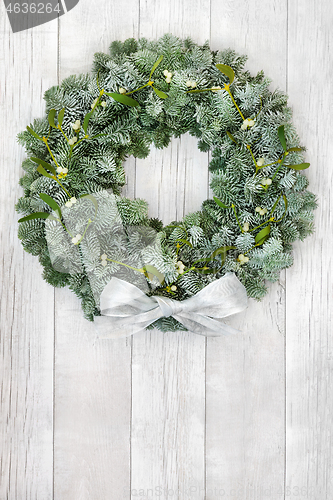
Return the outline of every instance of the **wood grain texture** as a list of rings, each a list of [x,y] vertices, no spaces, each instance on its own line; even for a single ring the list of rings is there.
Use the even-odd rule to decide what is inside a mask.
[[[123,497],[123,490],[130,487],[130,430],[131,408],[131,341],[127,339],[112,342],[96,340],[94,326],[83,318],[79,301],[70,295],[68,290],[56,290],[55,416],[54,458],[55,464],[54,482],[55,500],[119,499]],[[59,81],[71,74],[90,70],[94,52],[106,51],[113,40],[138,36],[138,2],[134,0],[126,2],[126,17],[120,3],[104,1],[92,2],[81,0],[78,6],[60,20],[59,38],[60,44],[59,67]]]
[[[133,340],[133,359],[132,372],[133,376],[132,417],[132,467],[131,498],[166,498],[171,497],[186,498],[186,492],[190,490],[192,500],[203,498],[204,490],[204,439],[205,417],[204,403],[205,395],[205,346],[204,339],[186,332],[164,334],[156,330],[149,333],[139,333]]]
[[[284,273],[281,273],[280,283],[269,286],[269,294],[259,303],[251,300],[240,327],[242,332],[236,338],[218,339],[208,339],[207,351],[206,422],[207,448],[207,500],[213,500],[215,491],[224,492],[228,499],[235,492],[238,499],[253,499],[264,498],[265,491],[271,490],[271,495],[275,500],[284,498],[285,426],[285,324]],[[247,67],[254,75],[263,68],[269,72],[273,58],[278,61],[272,76],[278,77],[277,85],[285,87],[286,76],[287,2],[267,2],[228,2],[223,6],[218,2],[212,4],[212,49],[234,47],[239,52],[249,54]],[[270,44],[263,49],[263,43],[279,33],[279,44]]]
[[[312,164],[307,174],[310,181],[309,189],[317,195],[320,204],[315,214],[315,237],[295,245],[295,265],[287,272],[287,338],[286,361],[287,371],[286,386],[287,422],[286,441],[287,445],[286,486],[293,493],[303,490],[313,500],[327,500],[333,497],[333,395],[332,391],[333,373],[332,311],[333,307],[332,243],[332,192],[333,180],[332,171],[333,149],[331,137],[331,115],[333,106],[332,35],[331,24],[333,7],[327,2],[318,3],[295,1],[290,4],[289,19],[288,68],[288,90],[293,106],[295,124],[300,133],[302,143],[307,145],[307,160]]]
[[[161,334],[157,332],[139,334],[133,338],[132,413],[132,464],[131,499],[141,490],[145,498],[157,497],[168,498],[171,494],[181,499],[191,489],[191,498],[200,500],[204,494],[205,480],[204,447],[205,417],[205,403],[205,339],[197,336],[182,332]],[[208,196],[208,155],[199,152],[194,138],[185,135],[181,139],[175,140],[163,151],[152,148],[150,156],[143,161],[137,159],[136,176],[136,196],[145,198],[149,203],[151,216],[159,217],[166,224],[181,217],[190,211],[199,209],[202,201]],[[168,32],[183,38],[191,34],[194,25],[196,28],[196,41],[202,43],[210,37],[209,12],[209,1],[187,0],[180,2],[159,0],[155,2],[140,2],[140,37],[157,38]]]
[[[73,499],[82,500],[104,498],[123,498],[123,489],[128,487],[130,479],[130,418],[131,396],[131,347],[126,338],[111,342],[96,339],[93,325],[82,318],[75,297],[68,297],[68,290],[63,290],[58,294],[56,324],[55,388],[54,475],[54,499]]]
[[[0,246],[1,250],[0,343],[0,500],[133,500],[137,498],[192,500],[247,500],[286,499],[332,500],[333,490],[332,429],[333,417],[332,366],[332,168],[333,153],[330,114],[333,107],[331,37],[332,3],[306,0],[260,2],[256,0],[130,0],[124,4],[107,0],[81,0],[75,8],[57,21],[13,35],[1,3],[0,38],[1,84],[0,145],[2,180],[0,184]],[[308,150],[310,188],[321,200],[315,218],[316,236],[295,245],[295,264],[276,284],[269,286],[269,295],[260,303],[251,300],[246,313],[229,320],[241,333],[225,338],[207,339],[187,333],[142,332],[131,339],[96,340],[93,326],[83,319],[79,302],[67,288],[55,291],[41,279],[41,269],[35,257],[24,253],[17,237],[17,216],[13,207],[22,190],[18,185],[24,153],[15,138],[18,132],[44,112],[43,91],[71,74],[89,71],[95,51],[106,51],[112,40],[143,36],[153,40],[167,32],[202,43],[209,38],[213,50],[229,47],[249,56],[247,67],[253,74],[262,69],[272,80],[272,86],[288,91],[297,129]],[[147,199],[151,216],[158,216],[166,223],[200,207],[208,192],[208,155],[198,152],[194,138],[184,135],[162,151],[153,149],[146,160],[127,159],[125,166],[127,181],[123,194]]]
[[[0,405],[0,499],[35,499],[46,500],[52,498],[53,469],[53,379],[54,290],[41,279],[41,268],[35,256],[25,254],[17,238],[18,218],[14,205],[23,193],[17,182],[22,173],[21,165],[25,151],[17,144],[16,135],[29,123],[44,112],[42,99],[43,93],[55,81],[57,64],[57,37],[56,22],[51,22],[50,26],[24,32],[17,37],[12,35],[7,17],[3,15],[0,20],[1,67],[0,80],[0,130],[1,172],[0,195],[0,240],[1,256],[0,269],[1,297],[0,318],[1,322],[0,349],[0,378],[1,382]],[[43,66],[45,73],[40,70]]]

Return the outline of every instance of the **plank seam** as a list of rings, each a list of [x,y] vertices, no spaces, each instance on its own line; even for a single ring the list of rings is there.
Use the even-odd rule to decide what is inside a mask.
[[[129,437],[129,500],[131,500],[132,494],[131,496],[132,476],[132,424],[133,402],[133,392],[132,388],[133,384],[133,372],[132,368],[133,358],[133,336],[131,336],[130,341],[130,350],[131,348],[130,357],[130,414]]]
[[[55,363],[56,341],[56,293],[54,288],[53,293],[53,301],[54,305],[53,312],[53,382],[52,413],[52,471],[52,499],[54,500],[55,496],[55,404],[56,384]],[[58,86],[60,83],[60,20],[58,16],[57,21],[57,80]]]
[[[284,364],[285,362],[284,371],[284,387],[285,395],[284,399],[285,401],[284,416],[285,420],[284,425],[284,479],[283,477],[284,485],[284,499],[286,500],[286,492],[287,470],[287,274],[288,274],[285,270],[285,279],[284,302]],[[288,67],[289,59],[288,61],[289,49],[289,0],[286,0],[286,93],[288,93]]]
[[[204,478],[204,484],[203,488],[205,493],[205,500],[206,500],[207,496],[207,476],[206,478],[207,470],[207,452],[206,454],[207,446],[207,393],[207,389],[206,391],[207,385],[207,336],[205,339],[205,344],[204,361],[205,365],[204,368],[204,381],[205,385],[204,392],[204,451],[203,449],[204,455],[204,468],[203,472]]]

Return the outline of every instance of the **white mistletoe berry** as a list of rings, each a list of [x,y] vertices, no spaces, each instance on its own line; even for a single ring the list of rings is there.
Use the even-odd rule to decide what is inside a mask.
[[[261,184],[265,186],[268,186],[272,184],[272,179],[268,178],[264,178],[261,180]]]
[[[166,78],[166,80],[169,84],[170,82],[168,80],[172,81],[171,80],[171,79],[173,75],[173,73],[168,71],[169,70],[164,70],[163,73]]]
[[[76,204],[77,200],[75,197],[71,197],[70,200],[68,200],[65,204],[66,207],[71,207],[75,202]]]
[[[193,88],[192,89],[196,88],[197,84],[196,82],[192,80],[189,80],[186,82],[186,86],[189,88]]]
[[[243,254],[239,254],[238,259],[237,259],[240,263],[242,265],[248,262],[249,261],[249,257],[248,257]]]
[[[104,109],[107,105],[107,102],[106,101],[102,101],[101,104],[101,105]]]
[[[265,215],[267,212],[267,208],[257,207],[256,207],[255,211],[259,213],[261,215]]]
[[[168,71],[169,70],[164,70],[163,73],[164,74],[166,78],[166,82],[169,83],[171,83],[171,79],[173,75],[173,73]]]
[[[107,256],[105,253],[100,256],[101,262],[101,264],[104,268],[107,264]]]
[[[69,139],[68,143],[72,146],[77,142],[77,138],[76,136],[72,138],[70,139]]]
[[[125,88],[119,87],[119,93],[121,94],[125,94],[127,91]]]
[[[249,128],[254,126],[255,124],[255,120],[253,119],[245,119],[243,122],[242,126],[241,124],[241,129],[243,130],[247,130]]]
[[[265,163],[265,159],[263,158],[259,158],[257,161],[257,165],[260,167],[264,165]]]
[[[182,261],[178,261],[176,264],[176,267],[178,274],[183,274],[185,269],[185,266]]]
[[[249,230],[249,223],[247,222],[245,222],[243,226],[243,230],[244,232],[248,232]]]
[[[92,110],[95,106],[98,100],[98,98],[95,98],[92,104],[91,105]]]
[[[81,124],[80,120],[76,120],[72,125],[73,130],[78,131],[80,128]]]
[[[178,288],[174,285],[172,285],[170,289],[172,290],[170,291],[176,291],[177,289]]]
[[[81,234],[77,234],[76,236],[72,238],[72,241],[74,245],[80,244],[79,243],[82,238]]]

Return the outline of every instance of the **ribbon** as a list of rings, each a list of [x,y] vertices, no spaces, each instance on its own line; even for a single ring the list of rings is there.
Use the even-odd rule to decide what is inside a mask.
[[[222,322],[221,318],[243,311],[247,305],[247,296],[245,288],[233,273],[229,273],[214,281],[190,298],[180,301],[165,297],[157,296],[149,297],[136,286],[118,278],[113,277],[103,290],[100,299],[101,316],[95,318],[98,338],[117,338],[130,336],[144,329],[159,318],[171,316],[181,323],[190,331],[197,334],[208,336],[216,336],[234,333],[238,331]]]

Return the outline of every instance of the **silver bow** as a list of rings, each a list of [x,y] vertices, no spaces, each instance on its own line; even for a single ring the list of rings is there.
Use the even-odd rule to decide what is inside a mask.
[[[239,312],[245,309],[247,305],[247,296],[245,288],[234,274],[228,273],[222,277],[212,282],[192,297],[181,301],[159,296],[149,297],[134,285],[120,279],[113,277],[103,290],[100,299],[101,316],[95,318],[99,338],[116,338],[129,336],[142,330],[160,318],[171,316],[181,323],[191,332],[207,336],[216,336],[238,332],[233,328],[220,321],[220,319]]]

